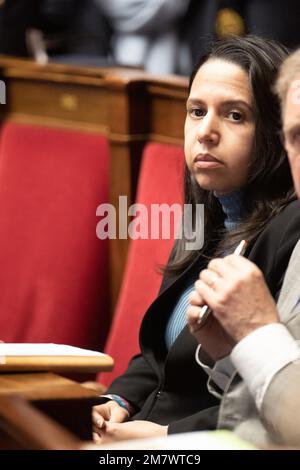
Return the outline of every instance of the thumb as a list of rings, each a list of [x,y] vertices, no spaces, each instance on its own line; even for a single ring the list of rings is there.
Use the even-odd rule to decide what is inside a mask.
[[[193,326],[198,323],[200,313],[201,311],[201,307],[197,306],[189,305],[187,309],[186,314],[187,322],[189,326]]]
[[[129,418],[129,414],[127,410],[119,405],[118,405],[111,408],[110,416],[108,421],[114,423],[121,423],[125,421]]]
[[[92,415],[92,419],[95,426],[99,429],[103,428],[105,425],[105,420],[103,416],[95,410],[93,408]]]

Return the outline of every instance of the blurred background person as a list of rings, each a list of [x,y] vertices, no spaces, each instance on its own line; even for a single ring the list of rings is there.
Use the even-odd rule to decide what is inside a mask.
[[[300,15],[300,0],[210,0],[12,0],[0,0],[0,53],[19,56],[29,55],[42,64],[48,61],[79,63],[83,65],[110,65],[114,64],[140,67],[151,73],[162,75],[171,73],[189,75],[196,58],[204,54],[214,39],[235,35],[242,36],[249,33],[278,40],[292,49],[300,45],[300,35],[297,22]]]
[[[259,36],[271,38],[279,41],[288,47],[292,49],[300,45],[300,34],[298,25],[300,14],[300,2],[296,0],[202,0],[191,0],[188,12],[184,20],[183,32],[189,45],[189,49],[192,56],[192,62],[194,62],[198,56],[203,54],[207,47],[207,43],[216,38],[223,38],[233,34],[234,35],[254,34]]]
[[[79,63],[90,65],[105,65],[110,63],[110,45],[111,29],[109,23],[94,0],[42,0],[40,7],[40,25],[46,41],[46,46],[50,62],[51,61]]]
[[[30,28],[37,28],[40,24],[39,10],[40,0],[0,0],[0,53],[9,55],[24,56],[28,56],[28,51],[26,43],[26,31]]]
[[[181,49],[180,36],[180,25],[187,11],[190,0],[112,0],[96,0],[99,5],[110,20],[113,29],[112,46],[114,60],[119,64],[144,67],[146,71],[156,74],[165,74],[174,73],[191,67],[190,60],[186,66],[181,66],[181,60],[185,60]],[[185,58],[189,56],[188,50]]]
[[[110,41],[111,29],[107,20],[103,15],[94,0],[0,0],[0,53],[10,55],[22,57],[31,56],[36,61],[44,63],[49,61],[74,62],[91,65],[103,65],[110,63]]]

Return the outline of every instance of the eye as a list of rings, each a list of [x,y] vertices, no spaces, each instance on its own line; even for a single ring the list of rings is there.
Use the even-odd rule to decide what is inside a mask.
[[[188,109],[188,113],[194,118],[200,118],[204,116],[206,112],[204,108],[190,108],[192,109]]]
[[[300,130],[298,130],[294,132],[291,135],[291,143],[294,145],[300,145]]]
[[[228,113],[228,116],[232,119],[230,120],[237,121],[242,121],[243,119],[243,114],[241,112],[237,111],[232,111]]]
[[[298,155],[300,155],[300,129],[296,129],[289,134],[288,134],[287,138],[287,142],[288,146],[292,152]]]

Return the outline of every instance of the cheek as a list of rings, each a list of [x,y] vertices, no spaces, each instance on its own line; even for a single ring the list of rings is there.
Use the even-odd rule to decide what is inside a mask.
[[[188,167],[190,167],[191,163],[190,164],[191,159],[190,154],[191,156],[190,150],[190,146],[189,146],[186,138],[185,137],[184,150],[185,160]]]
[[[247,173],[250,166],[254,148],[254,131],[249,134],[244,136],[237,141],[235,147],[236,151],[235,153],[237,157],[234,162],[234,167],[238,168],[240,172]]]
[[[185,129],[184,140],[184,149],[185,159],[188,166],[190,169],[192,162],[192,153],[193,141],[192,134],[191,130],[189,130]]]

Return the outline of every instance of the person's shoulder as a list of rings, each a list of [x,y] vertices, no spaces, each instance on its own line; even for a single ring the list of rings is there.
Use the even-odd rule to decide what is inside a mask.
[[[268,222],[266,226],[257,239],[255,245],[256,249],[264,247],[267,247],[267,250],[271,249],[277,251],[279,247],[283,247],[288,248],[288,253],[295,246],[300,236],[300,200],[296,199],[288,204],[276,215]]]
[[[281,253],[286,253],[287,256],[290,256],[295,246],[300,238],[300,200],[294,200],[287,205],[270,223],[266,231],[266,237],[272,244],[275,248],[275,250]]]
[[[288,228],[292,226],[295,227],[300,227],[300,200],[297,199],[291,202],[274,217],[270,224],[270,228],[279,227],[281,231]]]
[[[287,205],[279,214],[279,217],[282,213],[282,216],[286,216],[291,214],[295,214],[295,215],[300,217],[300,199],[295,199],[297,200],[294,200],[288,204]]]

